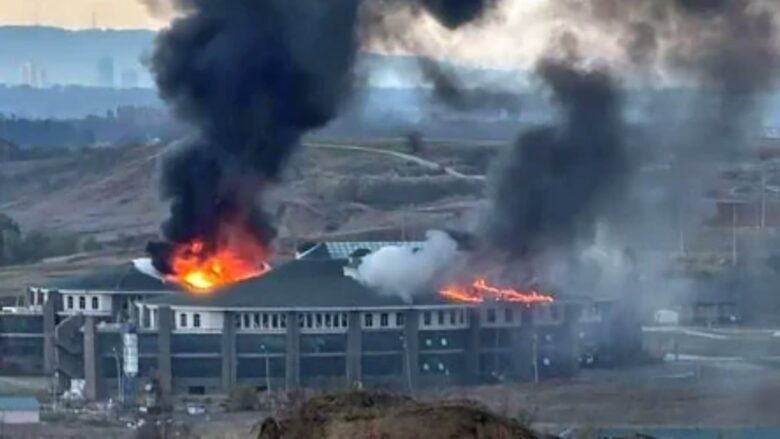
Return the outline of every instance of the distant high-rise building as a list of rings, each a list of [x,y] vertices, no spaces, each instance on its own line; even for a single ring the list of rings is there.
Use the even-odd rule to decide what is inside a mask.
[[[121,86],[124,88],[134,88],[138,87],[139,83],[139,76],[137,71],[133,68],[129,68],[123,70],[121,74]]]
[[[20,67],[20,84],[31,87],[40,88],[46,86],[47,80],[47,74],[45,69],[31,61],[24,61]]]
[[[105,87],[115,87],[115,78],[114,59],[109,56],[98,59],[97,68],[97,85]]]

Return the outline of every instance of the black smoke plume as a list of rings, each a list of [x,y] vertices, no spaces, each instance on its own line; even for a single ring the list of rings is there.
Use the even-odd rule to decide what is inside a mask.
[[[484,110],[505,111],[511,114],[517,114],[520,108],[519,95],[507,92],[503,92],[483,87],[469,88],[464,86],[454,73],[432,59],[421,57],[417,62],[425,80],[432,85],[435,99],[450,108],[457,111]]]
[[[619,194],[620,182],[626,171],[626,160],[623,142],[623,128],[621,120],[621,96],[612,77],[606,71],[585,69],[572,61],[544,60],[537,67],[537,74],[551,90],[553,100],[560,112],[558,123],[532,129],[522,133],[507,154],[498,160],[501,165],[493,176],[491,191],[491,206],[486,232],[490,245],[511,257],[519,259],[530,258],[548,249],[567,248],[580,240],[593,236],[596,218],[610,196]]]
[[[219,227],[225,219],[239,220],[264,243],[273,237],[273,229],[255,200],[265,185],[275,180],[305,132],[323,125],[335,116],[351,85],[351,68],[357,45],[354,33],[359,0],[274,0],[254,1],[232,0],[181,0],[178,5],[185,13],[159,34],[151,62],[160,96],[169,104],[177,116],[193,126],[194,136],[168,151],[161,166],[161,195],[170,205],[170,215],[161,228],[167,243],[149,245],[156,267],[163,271],[169,270],[165,259],[171,245],[202,237],[211,246],[220,234]]]
[[[207,249],[217,247],[226,219],[232,224],[239,223],[262,242],[268,243],[274,235],[274,229],[259,206],[262,189],[277,178],[305,132],[322,126],[335,117],[352,84],[352,68],[358,44],[356,36],[360,0],[179,0],[174,4],[183,15],[158,35],[151,63],[159,93],[179,118],[193,125],[195,135],[170,149],[165,156],[161,168],[161,196],[170,206],[170,215],[161,228],[165,242],[148,245],[155,267],[162,272],[170,272],[169,257],[176,244],[189,242],[196,238],[204,240]],[[425,0],[413,6],[429,9],[445,26],[454,27],[478,17],[489,0]],[[158,1],[144,0],[155,11],[161,5]],[[401,7],[401,3],[382,2],[382,7]]]

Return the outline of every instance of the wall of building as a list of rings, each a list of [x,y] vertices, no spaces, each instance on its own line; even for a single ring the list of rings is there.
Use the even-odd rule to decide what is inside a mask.
[[[112,304],[111,295],[106,293],[92,293],[86,292],[80,293],[72,292],[62,293],[63,306],[62,313],[66,315],[70,315],[80,313],[87,315],[110,315],[112,310]]]
[[[33,314],[1,313],[0,318],[0,373],[7,375],[38,375],[43,373],[43,352],[44,348],[43,325],[43,314]]]

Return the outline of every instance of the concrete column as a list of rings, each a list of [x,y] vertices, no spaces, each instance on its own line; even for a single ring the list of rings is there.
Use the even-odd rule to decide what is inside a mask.
[[[576,374],[579,368],[579,356],[580,352],[578,332],[578,324],[581,311],[581,306],[577,304],[564,304],[564,319],[563,323],[564,329],[563,333],[565,340],[562,341],[562,349],[565,349],[564,353],[565,357],[565,370],[568,375],[572,375]]]
[[[86,316],[84,322],[83,328],[84,346],[84,362],[83,360],[84,367],[85,387],[84,392],[86,400],[98,400],[102,395],[102,383],[103,379],[102,368],[102,359],[98,341],[98,334],[96,326],[96,319],[92,316]]]
[[[164,398],[171,396],[172,386],[171,357],[171,334],[174,321],[174,316],[170,306],[159,306],[157,314],[157,345],[158,349],[157,364],[157,372],[161,391]]]
[[[57,322],[57,313],[62,310],[62,297],[58,291],[49,291],[47,300],[43,307],[43,320],[44,342],[44,372],[48,375],[54,374],[56,367],[56,357],[55,330]]]
[[[286,342],[285,365],[285,384],[288,391],[299,387],[300,383],[300,328],[298,324],[298,313],[294,311],[286,312]]]
[[[479,362],[481,346],[480,339],[480,313],[478,308],[470,308],[465,310],[467,314],[468,330],[468,336],[465,354],[466,358],[466,379],[468,383],[475,384],[479,382],[480,378],[480,367]]]
[[[221,365],[222,383],[223,391],[228,394],[232,391],[236,384],[237,374],[236,339],[235,335],[234,312],[224,312],[223,327],[221,341]]]
[[[111,316],[112,321],[116,322],[120,322],[125,320],[128,316],[124,315],[122,308],[124,303],[126,303],[128,299],[119,294],[115,294],[110,296]]]
[[[405,311],[404,322],[405,322],[403,334],[404,362],[403,366],[404,378],[404,384],[410,393],[414,394],[419,384],[419,311],[410,309]]]
[[[128,303],[129,321],[134,327],[139,328],[140,326],[140,314],[139,309],[134,301],[129,301]]]
[[[511,329],[511,343],[512,351],[511,355],[512,361],[512,371],[515,379],[526,381],[534,380],[534,369],[536,360],[535,355],[534,342],[535,327],[533,319],[533,306],[520,305],[512,309],[515,315],[520,318],[521,324]]]
[[[362,338],[360,316],[359,311],[351,311],[348,315],[347,345],[346,350],[346,375],[348,384],[354,384],[362,381],[362,371],[361,367],[362,349]]]

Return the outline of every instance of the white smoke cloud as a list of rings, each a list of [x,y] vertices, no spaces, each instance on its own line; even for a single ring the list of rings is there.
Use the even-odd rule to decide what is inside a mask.
[[[440,231],[427,231],[427,239],[422,247],[418,249],[408,246],[387,246],[363,258],[357,269],[359,281],[385,294],[401,296],[405,301],[410,301],[413,295],[419,293],[436,286],[437,281],[448,271],[456,267],[459,254],[456,243],[447,233]]]

